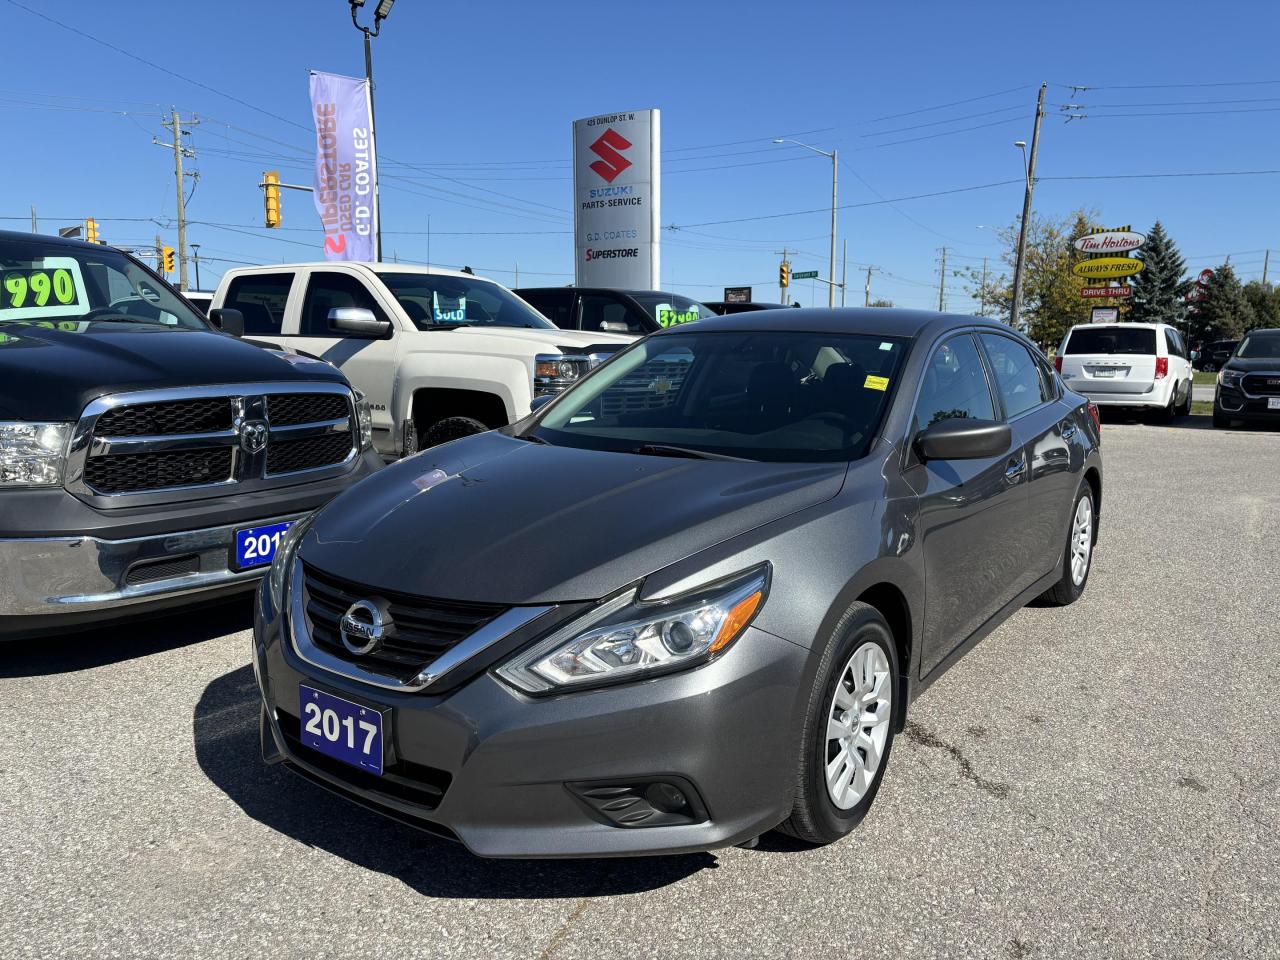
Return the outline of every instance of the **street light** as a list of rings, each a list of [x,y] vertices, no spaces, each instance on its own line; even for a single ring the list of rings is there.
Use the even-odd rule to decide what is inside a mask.
[[[192,249],[194,262],[196,290],[199,291],[201,288],[199,270],[199,260],[198,253],[200,246],[199,242],[190,244]]]
[[[369,92],[370,120],[374,130],[374,141],[376,150],[376,122],[374,114],[374,90],[371,48],[371,38],[379,36],[382,23],[388,16],[396,0],[380,0],[374,10],[374,23],[372,28],[363,26],[358,22],[358,12],[365,4],[366,0],[349,0],[353,25],[363,33],[366,75]],[[375,233],[375,261],[382,261],[380,201],[379,178],[375,161],[373,187],[375,220],[377,225]]]
[[[831,159],[832,163],[832,191],[831,214],[830,249],[830,262],[828,283],[829,301],[829,307],[835,307],[836,242],[837,222],[837,182],[838,160],[837,151],[828,152],[796,140],[785,138],[774,138],[772,143],[779,144],[790,143],[807,149]]]

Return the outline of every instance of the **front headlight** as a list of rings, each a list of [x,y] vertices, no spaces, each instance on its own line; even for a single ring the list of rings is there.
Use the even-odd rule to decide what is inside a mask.
[[[562,392],[588,372],[592,360],[587,356],[564,354],[540,354],[535,357],[535,363],[533,383],[535,396],[556,395]]]
[[[64,423],[0,422],[0,486],[42,486],[57,485],[62,483],[68,443],[73,425]]]
[[[1222,386],[1230,388],[1238,388],[1243,375],[1240,371],[1225,369],[1219,370],[1218,377],[1218,383]]]
[[[497,669],[498,676],[524,692],[540,693],[607,684],[665,673],[702,663],[724,653],[749,625],[767,597],[770,570],[766,564],[734,578],[663,603],[636,601],[636,589],[615,597]]]
[[[316,517],[316,511],[293,523],[281,538],[267,575],[268,589],[273,608],[278,613],[283,609],[286,589],[289,582],[298,545]]]
[[[372,432],[373,432],[371,403],[363,393],[356,391],[356,407],[361,450],[368,449],[372,444]]]

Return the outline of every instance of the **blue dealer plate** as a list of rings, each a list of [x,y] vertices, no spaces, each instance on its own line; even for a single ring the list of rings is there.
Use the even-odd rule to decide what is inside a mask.
[[[381,776],[383,772],[383,718],[381,712],[301,684],[299,690],[301,716],[301,741],[304,745],[321,753],[375,775]]]
[[[234,567],[239,570],[249,569],[270,564],[284,532],[292,525],[293,521],[284,522],[239,530],[235,532],[234,555]]]

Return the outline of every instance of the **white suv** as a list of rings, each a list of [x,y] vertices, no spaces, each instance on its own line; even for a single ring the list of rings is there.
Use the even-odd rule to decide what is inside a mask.
[[[1166,420],[1191,413],[1193,371],[1184,342],[1175,327],[1158,323],[1101,323],[1074,326],[1067,334],[1055,359],[1055,365],[1068,387],[1100,406],[1142,408],[1156,412]]]
[[[507,288],[483,277],[441,269],[391,263],[323,262],[265,266],[227,271],[214,295],[212,309],[235,309],[243,315],[244,335],[333,363],[366,398],[372,407],[373,445],[387,459],[476,432],[506,425],[528,414],[535,397],[555,395],[596,364],[637,338],[626,334],[561,330]]]

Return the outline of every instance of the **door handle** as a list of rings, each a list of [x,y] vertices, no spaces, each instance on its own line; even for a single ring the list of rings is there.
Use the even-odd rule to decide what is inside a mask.
[[[1010,483],[1016,483],[1021,479],[1026,470],[1026,464],[1024,459],[1009,462],[1006,468],[1005,475],[1006,481]]]

